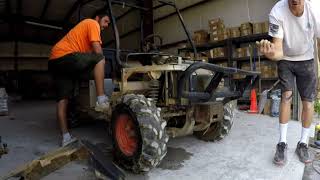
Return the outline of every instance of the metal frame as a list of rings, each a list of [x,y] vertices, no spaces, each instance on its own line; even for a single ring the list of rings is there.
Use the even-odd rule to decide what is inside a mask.
[[[184,72],[179,79],[178,92],[180,97],[186,98],[190,100],[195,103],[199,103],[216,101],[217,98],[228,98],[228,100],[232,99],[236,99],[242,96],[245,90],[250,88],[256,83],[259,72],[256,72],[241,70],[235,68],[231,68],[221,67],[217,65],[212,64],[208,63],[198,62],[189,66]],[[232,91],[228,89],[224,91],[217,92],[216,89],[218,84],[225,75],[233,74],[238,73],[247,75],[245,81],[247,85],[244,89],[241,89],[237,91]],[[203,92],[195,92],[191,89],[195,89],[192,84],[190,80],[191,75],[197,70],[202,69],[208,70],[214,72],[214,76]],[[188,81],[189,83],[189,91],[185,90],[186,83],[184,83]],[[249,82],[253,81],[253,83]]]
[[[119,69],[123,67],[127,67],[127,65],[123,62],[121,61],[120,56],[120,38],[118,29],[116,25],[116,18],[113,16],[112,3],[121,4],[121,5],[137,9],[145,11],[149,11],[151,9],[147,9],[139,6],[126,3],[124,0],[120,1],[121,0],[106,0],[107,4],[107,13],[109,13],[109,17],[110,16],[114,34],[115,40],[116,58],[116,62],[119,67],[116,69]],[[185,32],[188,38],[188,40],[193,49],[196,58],[197,56],[197,50],[192,40],[191,35],[185,24],[184,20],[181,14],[179,9],[174,3],[161,0],[158,0],[161,4],[161,7],[166,6],[170,6],[174,8],[175,9],[175,13],[177,14]],[[142,29],[140,27],[140,33],[143,33]],[[159,8],[160,6],[156,6],[158,7],[154,7],[153,9]]]

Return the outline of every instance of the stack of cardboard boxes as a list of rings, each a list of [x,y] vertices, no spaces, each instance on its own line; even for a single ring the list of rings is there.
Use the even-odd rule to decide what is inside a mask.
[[[246,57],[250,57],[251,53],[250,52],[250,48],[248,47],[243,47],[241,48],[237,48],[235,52],[234,57],[239,58]]]
[[[245,36],[252,35],[253,30],[252,25],[250,22],[245,23],[241,24],[240,28],[241,34],[241,36]]]
[[[243,63],[241,67],[242,70],[251,71],[253,70],[253,67],[249,64],[251,63]],[[244,79],[246,76],[247,75],[239,74],[234,74],[233,77],[233,79]],[[256,71],[260,71],[260,69],[257,65],[256,67]]]
[[[276,63],[266,62],[267,61],[263,61],[261,62],[260,63],[260,67],[257,61],[256,64],[256,70],[254,71],[258,71],[261,72],[260,78],[278,78],[277,67]],[[241,67],[242,70],[252,71],[253,69],[253,65],[250,65],[250,63],[243,63]],[[245,75],[238,74],[234,74],[234,79],[241,79],[245,78]]]
[[[259,77],[264,78],[276,78],[278,77],[277,64],[273,62],[271,62],[263,61],[262,63],[261,61],[261,66],[260,70],[261,72],[261,76]]]
[[[209,28],[210,42],[212,42],[221,41],[229,38],[229,33],[228,29],[225,28],[224,22],[220,18],[216,18],[216,19],[209,20]]]
[[[225,57],[225,48],[215,48],[210,50],[207,52],[208,59],[209,58],[218,58]]]
[[[262,22],[260,23],[254,23],[253,26],[253,34],[256,34],[267,33],[269,29],[269,23],[267,22]]]
[[[228,28],[230,33],[230,38],[233,38],[240,37],[241,33],[240,32],[240,28],[238,27],[234,27],[232,28]]]
[[[204,44],[208,42],[208,32],[205,30],[197,30],[199,31],[195,31],[193,35],[193,40],[197,46],[198,45]]]

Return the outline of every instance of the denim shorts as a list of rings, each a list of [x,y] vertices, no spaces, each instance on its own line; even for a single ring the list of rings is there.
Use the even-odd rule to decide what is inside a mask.
[[[293,91],[294,87],[294,78],[296,78],[296,82],[297,88],[301,97],[302,101],[307,101],[312,102],[315,100],[316,96],[317,81],[316,70],[313,58],[312,60],[300,61],[292,61],[282,60],[278,62],[278,73],[282,92],[289,91]]]

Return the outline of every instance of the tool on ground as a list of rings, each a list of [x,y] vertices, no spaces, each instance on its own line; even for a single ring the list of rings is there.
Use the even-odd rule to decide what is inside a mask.
[[[111,162],[111,160],[104,156],[103,152],[94,145],[87,141],[81,142],[83,141],[78,140],[64,147],[60,148],[41,157],[26,164],[25,165],[14,170],[6,176],[0,178],[2,180],[6,180],[10,179],[14,177],[26,180],[37,180],[43,177],[48,175],[56,170],[61,168],[70,162],[80,160],[87,160],[92,159],[96,163],[94,167],[95,170],[104,175],[104,176],[113,180],[118,180],[125,179],[124,173],[117,167]]]
[[[1,155],[8,154],[9,151],[6,143],[2,143],[2,139],[0,135],[0,158],[3,156]]]
[[[263,91],[260,96],[259,100],[259,104],[258,106],[259,110],[259,114],[261,114],[263,110],[267,100],[268,94],[269,92],[277,86],[280,81],[281,80],[277,80],[272,86],[272,87],[268,89]]]
[[[113,180],[124,180],[125,178],[125,173],[118,167],[112,162],[112,158],[111,160],[109,155],[109,157],[99,149],[99,148],[88,141],[82,140],[81,142],[85,147],[88,151],[91,156],[91,162],[94,168],[101,174]]]

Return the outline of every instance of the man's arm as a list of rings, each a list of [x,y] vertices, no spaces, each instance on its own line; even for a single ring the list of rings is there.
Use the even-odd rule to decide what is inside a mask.
[[[99,42],[92,42],[92,49],[94,53],[99,54],[103,54],[102,48]]]
[[[283,39],[273,37],[272,44],[271,42],[267,40],[263,40],[259,42],[257,42],[258,47],[260,52],[264,55],[269,59],[271,60],[278,61],[282,59],[283,59],[284,54],[283,53]]]

